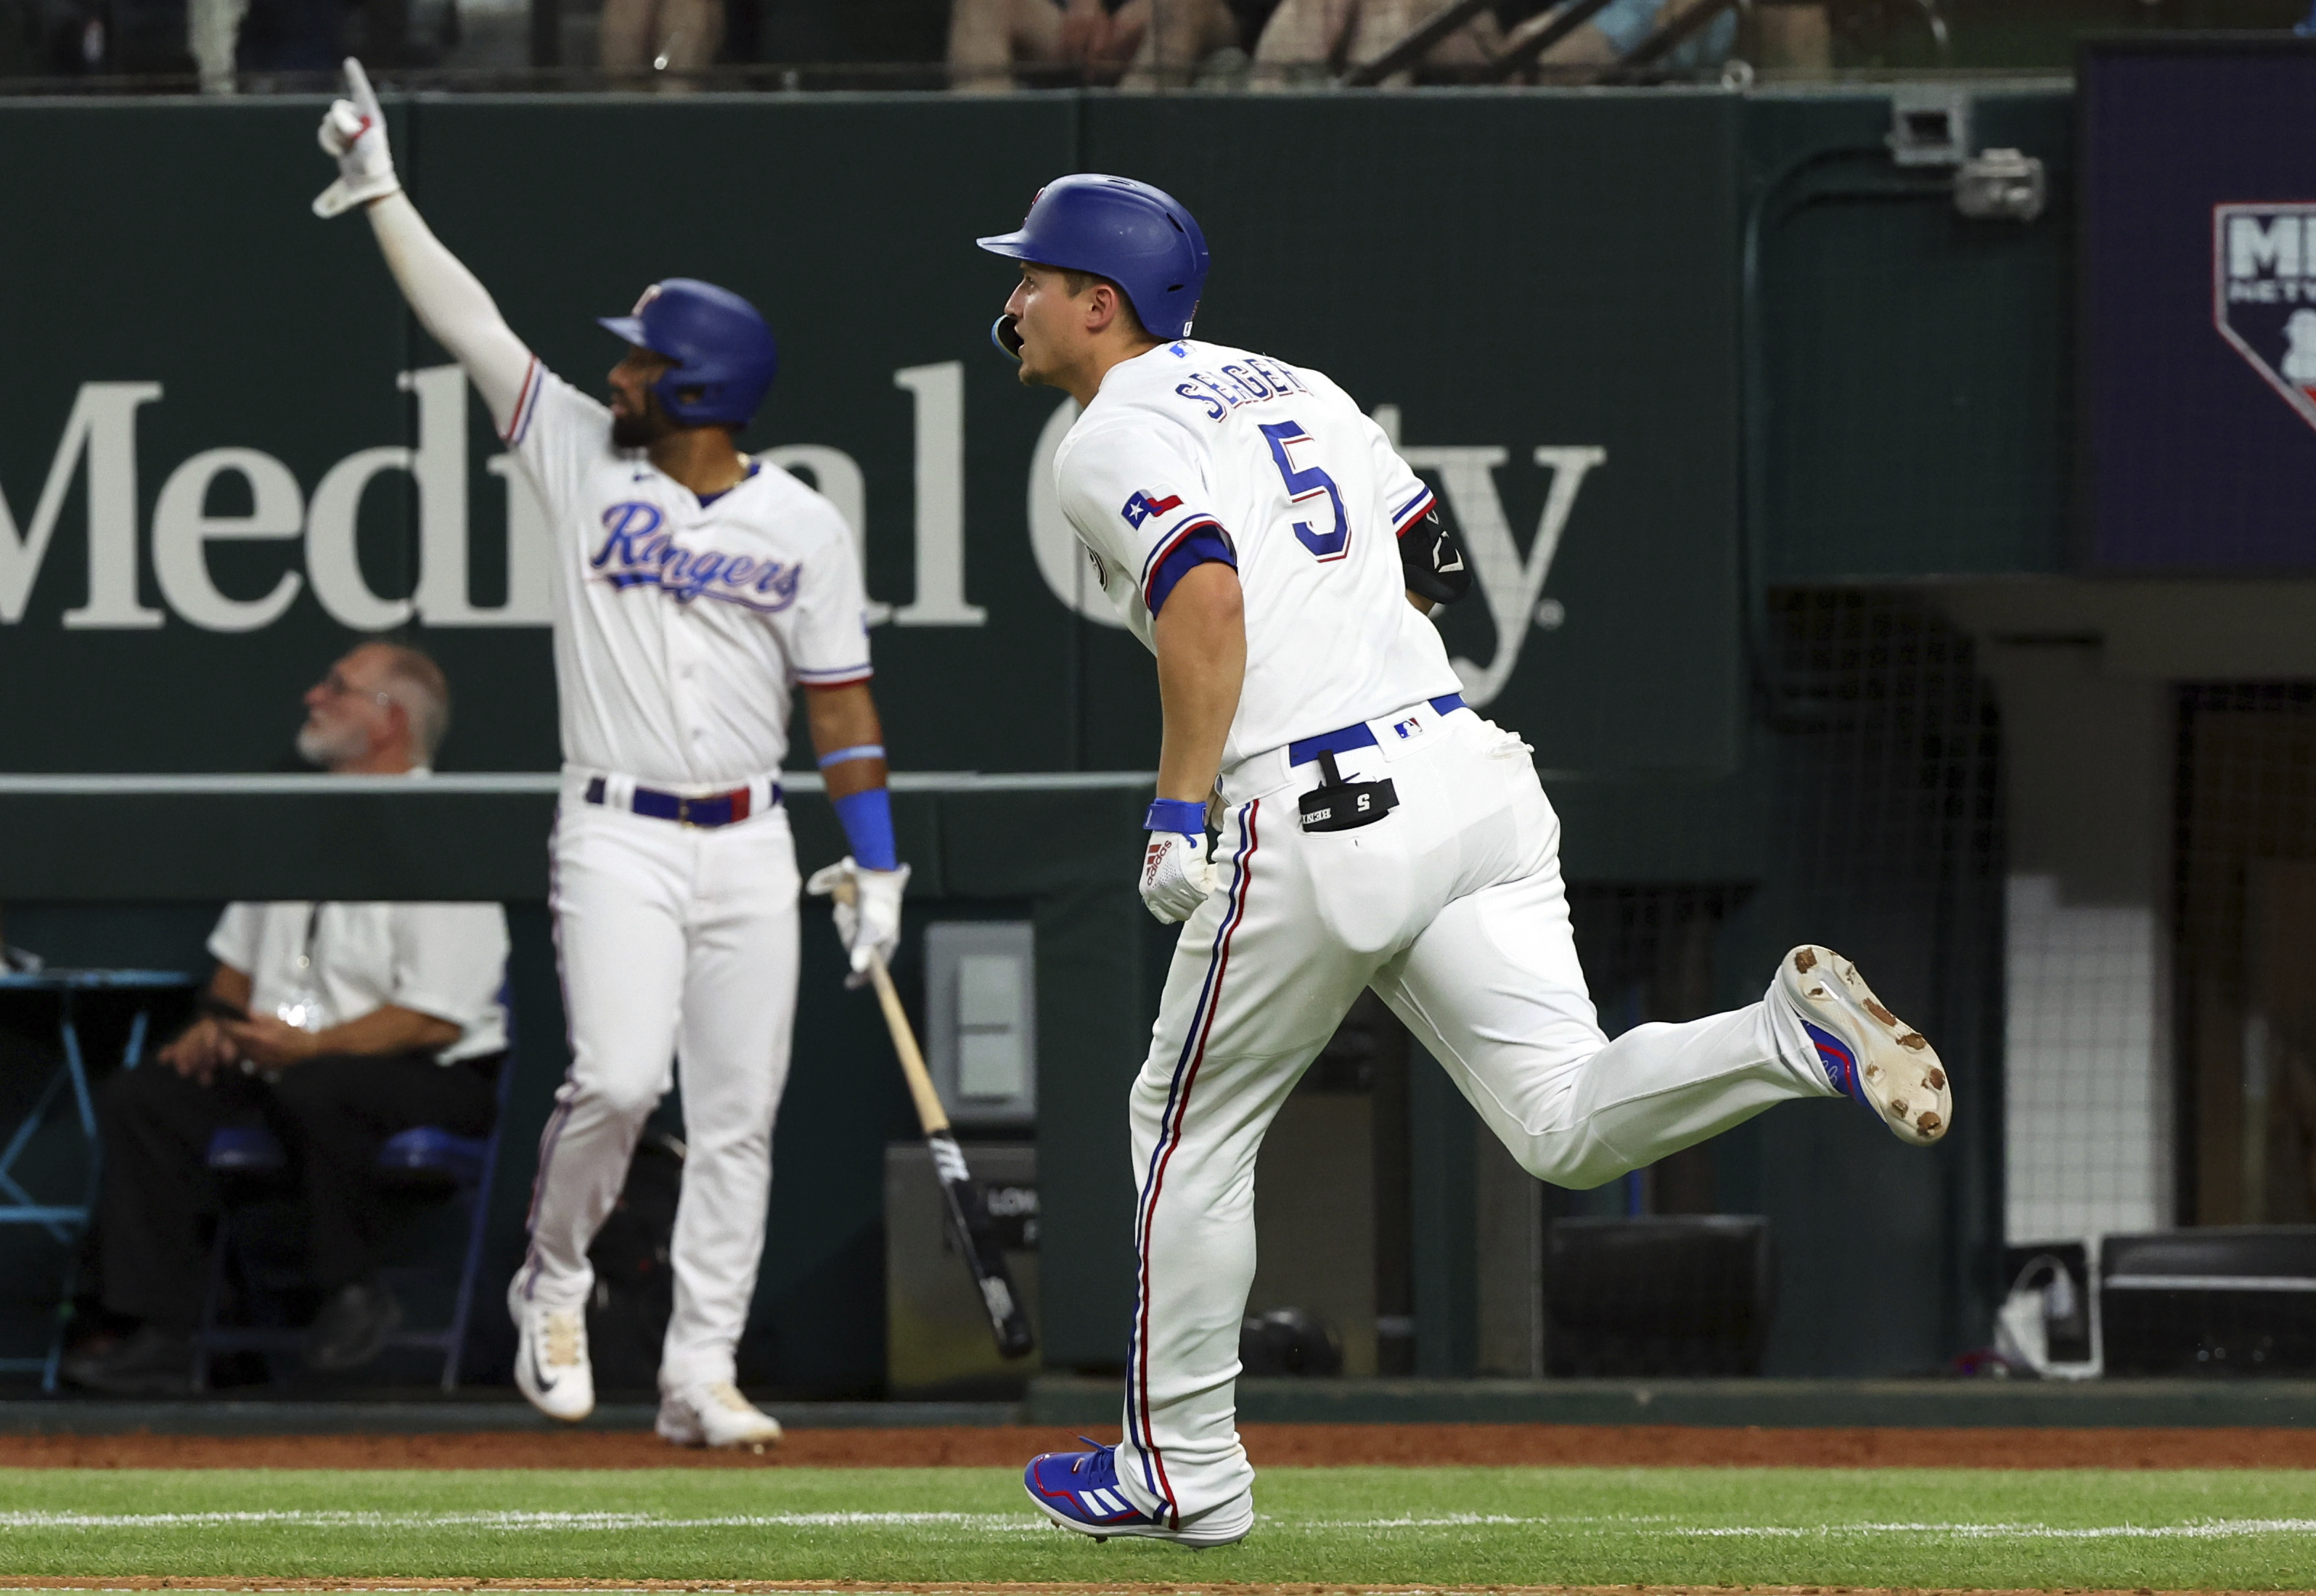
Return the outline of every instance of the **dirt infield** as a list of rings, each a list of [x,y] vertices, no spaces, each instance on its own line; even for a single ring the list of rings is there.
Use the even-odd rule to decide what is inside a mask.
[[[2273,1428],[2183,1429],[1787,1429],[1521,1424],[1247,1424],[1242,1434],[1257,1466],[1408,1466],[1958,1467],[2011,1468],[2316,1468],[2316,1430]],[[797,1430],[762,1453],[674,1449],[646,1431],[583,1431],[399,1435],[196,1436],[166,1434],[0,1436],[0,1467],[111,1468],[293,1468],[370,1469],[746,1467],[1018,1467],[1037,1451],[1075,1449],[1073,1431],[1032,1427]],[[1096,1431],[1096,1440],[1115,1440],[1115,1430]]]
[[[735,1596],[2254,1596],[2239,1592],[2102,1591],[2093,1588],[2002,1590],[1922,1587],[1902,1591],[1862,1586],[1736,1586],[1383,1585],[1234,1583],[983,1583],[834,1582],[523,1581],[338,1578],[333,1579],[214,1579],[122,1576],[105,1578],[0,1578],[0,1592],[28,1590],[206,1591],[245,1592],[626,1592],[732,1593]]]

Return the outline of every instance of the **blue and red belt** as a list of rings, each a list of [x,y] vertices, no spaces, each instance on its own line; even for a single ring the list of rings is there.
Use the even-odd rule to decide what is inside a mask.
[[[638,786],[634,789],[628,807],[636,814],[703,828],[718,827],[745,820],[752,814],[752,794],[747,786],[707,795],[686,796]],[[606,778],[599,776],[591,779],[583,793],[586,803],[601,806],[609,803]],[[782,792],[777,782],[771,787],[770,804],[778,805]]]
[[[1289,766],[1299,765],[1317,759],[1323,753],[1340,753],[1352,749],[1376,745],[1378,741],[1368,723],[1361,722],[1294,742],[1287,746]],[[1466,706],[1460,693],[1450,693],[1428,700],[1435,712],[1443,716]]]

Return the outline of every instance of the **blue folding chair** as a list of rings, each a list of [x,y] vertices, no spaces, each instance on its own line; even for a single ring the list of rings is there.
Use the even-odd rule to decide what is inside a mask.
[[[400,1329],[385,1342],[386,1350],[439,1351],[443,1359],[441,1384],[444,1392],[455,1391],[484,1249],[484,1235],[516,1067],[515,1029],[512,1004],[504,992],[500,995],[507,1019],[507,1051],[496,1079],[497,1106],[491,1131],[482,1137],[459,1137],[436,1127],[419,1127],[398,1133],[384,1144],[376,1167],[394,1183],[447,1182],[467,1208],[467,1235],[450,1324],[439,1329]],[[233,1210],[229,1204],[218,1223],[200,1319],[193,1337],[195,1389],[207,1389],[212,1355],[229,1352],[289,1353],[302,1348],[305,1332],[276,1325],[221,1325],[217,1321],[232,1243]],[[207,1167],[219,1177],[254,1179],[280,1173],[287,1165],[287,1155],[270,1128],[263,1125],[236,1125],[215,1131],[206,1154]],[[423,1267],[383,1270],[388,1283],[405,1283],[437,1273]]]

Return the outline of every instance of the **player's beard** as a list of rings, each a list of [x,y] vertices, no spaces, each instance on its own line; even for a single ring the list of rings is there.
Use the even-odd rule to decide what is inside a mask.
[[[612,440],[614,447],[623,449],[644,449],[677,430],[677,424],[664,408],[657,393],[647,388],[644,394],[644,409],[641,414],[616,413],[613,417]]]

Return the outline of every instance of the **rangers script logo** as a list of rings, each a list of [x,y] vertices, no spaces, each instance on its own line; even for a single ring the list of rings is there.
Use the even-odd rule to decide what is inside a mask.
[[[2220,334],[2305,421],[2316,427],[2316,201],[2282,204],[2222,204],[2214,210],[2214,323]]]

